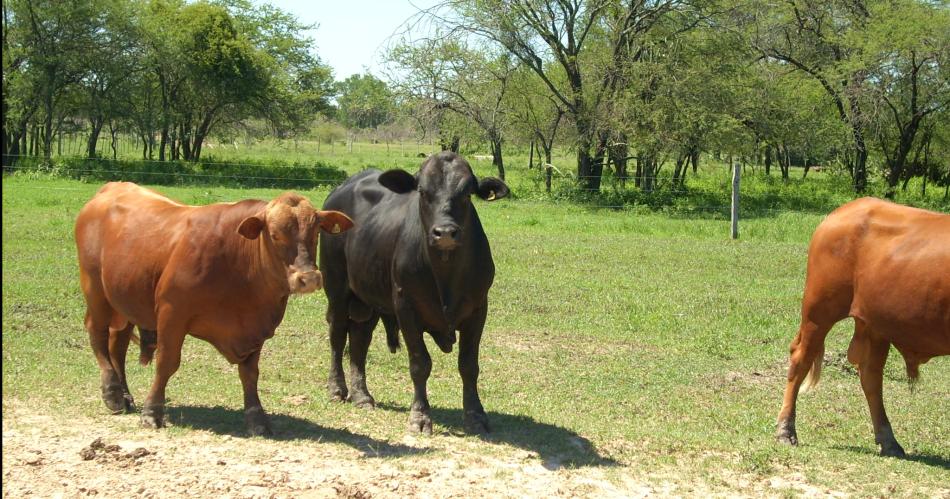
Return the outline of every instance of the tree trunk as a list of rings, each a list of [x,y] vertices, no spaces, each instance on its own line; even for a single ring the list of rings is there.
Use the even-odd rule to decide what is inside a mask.
[[[534,163],[535,143],[534,139],[530,141],[529,150],[529,166],[528,164],[529,169],[533,169]]]
[[[103,119],[99,116],[94,119],[90,120],[91,130],[87,142],[87,158],[94,159],[97,155],[97,144],[100,133],[104,123]]]
[[[497,168],[500,180],[505,180],[505,171],[503,162],[502,147],[502,140],[500,136],[493,134],[490,141],[491,143],[491,149],[493,160],[493,165]]]

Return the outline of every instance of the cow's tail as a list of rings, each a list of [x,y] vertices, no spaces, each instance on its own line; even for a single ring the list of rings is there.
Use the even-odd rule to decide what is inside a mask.
[[[152,360],[157,346],[157,331],[143,329],[138,327],[140,339],[138,342],[140,349],[140,355],[139,360],[140,364],[144,366],[149,364]]]
[[[805,393],[817,387],[820,380],[824,356],[824,344],[823,342],[819,345],[819,349],[813,361],[812,365],[803,382],[800,392]]]
[[[387,316],[381,316],[386,332],[387,344],[391,353],[395,353],[400,347],[398,323],[395,317]]]

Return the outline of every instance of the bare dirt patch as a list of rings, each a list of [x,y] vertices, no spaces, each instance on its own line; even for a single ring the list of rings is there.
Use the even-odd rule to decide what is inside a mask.
[[[35,413],[16,403],[5,401],[3,419],[3,497],[86,497],[90,496],[278,498],[285,497],[341,497],[357,499],[392,497],[600,497],[781,495],[783,490],[822,494],[798,480],[735,478],[724,490],[721,479],[709,483],[701,477],[640,475],[635,466],[596,466],[572,468],[553,466],[532,451],[451,436],[405,437],[398,444],[420,450],[397,457],[376,457],[352,447],[315,440],[277,440],[237,438],[205,431],[147,430],[135,427],[130,417],[67,418]]]

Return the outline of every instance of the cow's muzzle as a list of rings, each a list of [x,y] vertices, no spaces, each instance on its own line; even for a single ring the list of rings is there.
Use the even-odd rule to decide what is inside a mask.
[[[322,288],[322,273],[318,270],[308,270],[306,271],[292,270],[288,273],[288,283],[292,294],[304,294],[313,292]]]
[[[461,234],[461,229],[456,223],[447,224],[435,226],[430,230],[430,240],[433,246],[440,250],[447,251],[453,250],[459,245],[459,241]]]

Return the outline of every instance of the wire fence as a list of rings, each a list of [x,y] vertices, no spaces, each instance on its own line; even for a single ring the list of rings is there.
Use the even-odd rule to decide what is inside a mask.
[[[156,185],[291,189],[320,189],[331,188],[343,182],[349,174],[357,173],[318,162],[306,164],[286,164],[277,160],[265,163],[214,161],[204,162],[141,160],[116,160],[109,158],[59,157],[50,162],[31,156],[7,156],[7,160],[16,160],[12,166],[3,167],[5,172],[16,174],[36,173],[91,182],[122,180]],[[509,184],[515,197],[521,202],[540,202],[554,207],[661,212],[675,216],[729,219],[731,207],[731,183],[726,171],[711,177],[707,171],[703,189],[698,189],[683,182],[674,182],[670,175],[617,177],[614,171],[607,170],[599,179],[599,187],[591,189],[585,181],[595,176],[578,176],[573,172],[557,170],[553,190],[546,189],[544,164],[535,169],[516,167],[509,169]],[[824,199],[819,196],[797,192],[765,193],[757,192],[740,200],[740,211],[743,217],[769,217],[786,212],[827,213],[839,204],[840,199]],[[67,192],[71,188],[43,186],[39,189]],[[693,172],[687,172],[686,182],[695,182],[697,177]],[[638,185],[652,185],[653,191],[642,190]],[[31,189],[28,185],[18,184],[16,189]],[[77,187],[76,192],[85,190]]]

